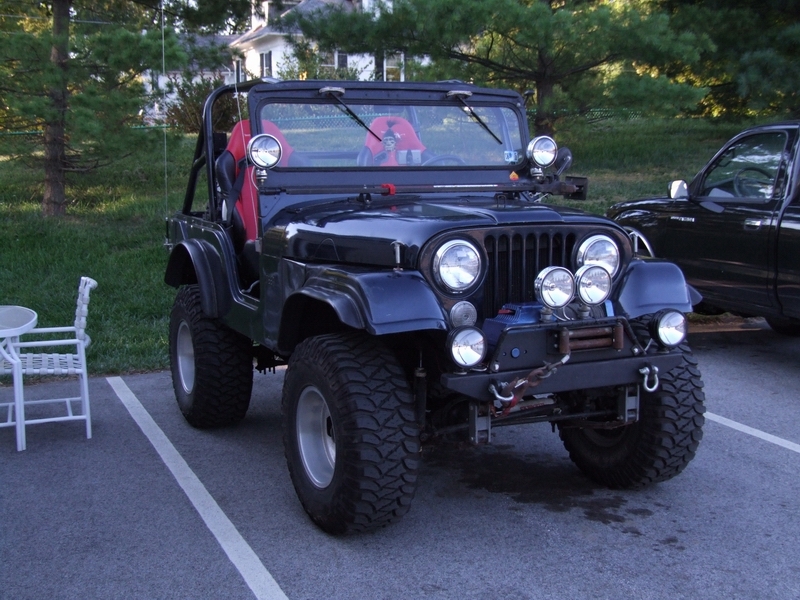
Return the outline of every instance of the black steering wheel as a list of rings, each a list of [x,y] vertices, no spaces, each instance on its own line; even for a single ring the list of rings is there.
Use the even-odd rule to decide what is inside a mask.
[[[427,166],[441,162],[452,161],[459,165],[466,165],[466,162],[461,158],[455,155],[449,154],[445,154],[436,156],[425,161],[421,166]]]
[[[759,167],[752,166],[740,169],[735,174],[733,180],[733,185],[736,195],[740,197],[749,197],[753,196],[752,191],[747,189],[766,184],[771,185],[774,179],[773,175],[764,169]],[[766,181],[760,178],[748,177],[743,174],[749,172],[753,172],[766,177]]]

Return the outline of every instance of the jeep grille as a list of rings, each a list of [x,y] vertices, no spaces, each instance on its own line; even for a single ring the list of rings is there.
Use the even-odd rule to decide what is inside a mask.
[[[504,304],[535,301],[534,286],[535,278],[542,269],[549,266],[560,266],[571,268],[572,251],[577,237],[574,232],[559,231],[542,233],[525,233],[513,232],[487,233],[484,240],[484,245],[488,260],[487,274],[484,289],[484,316],[494,316]]]

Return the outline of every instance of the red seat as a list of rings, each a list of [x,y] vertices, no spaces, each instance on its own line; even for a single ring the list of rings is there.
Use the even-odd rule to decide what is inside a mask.
[[[412,125],[405,118],[394,116],[382,116],[374,119],[370,125],[370,129],[382,139],[386,136],[389,131],[393,132],[397,141],[396,146],[395,157],[385,156],[383,144],[370,133],[367,134],[364,148],[358,159],[358,164],[364,166],[380,165],[387,166],[410,165],[420,165],[424,160],[422,155],[427,149],[420,141]]]
[[[240,162],[245,157],[247,145],[251,137],[249,121],[242,120],[236,123],[231,133],[229,142],[225,150],[217,160],[218,167],[217,171],[221,186],[228,192],[239,174]],[[253,167],[249,166],[244,176],[244,182],[239,196],[236,200],[234,209],[241,217],[245,232],[245,240],[253,240],[257,238],[258,232],[258,194],[253,175]],[[269,121],[262,121],[262,128],[263,132],[274,136],[282,144],[282,155],[279,166],[283,167],[288,166],[290,157],[293,150],[286,140],[282,133],[275,124]],[[230,171],[231,164],[236,165],[232,173],[221,174],[220,171]]]

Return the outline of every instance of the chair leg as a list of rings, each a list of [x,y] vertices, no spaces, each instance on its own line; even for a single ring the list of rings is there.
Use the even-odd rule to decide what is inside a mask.
[[[17,445],[17,451],[24,451],[26,447],[25,414],[23,389],[22,370],[21,364],[17,361],[13,363],[13,378],[15,409],[15,418]]]
[[[91,439],[92,435],[91,420],[90,406],[88,390],[88,378],[85,372],[80,376],[81,390],[81,398],[83,411],[86,421],[86,435],[87,439]]]
[[[78,346],[78,351],[82,372],[79,377],[80,381],[82,407],[86,422],[86,436],[88,440],[92,438],[90,405],[88,386],[88,372],[85,354],[85,348],[83,344],[79,343]]]

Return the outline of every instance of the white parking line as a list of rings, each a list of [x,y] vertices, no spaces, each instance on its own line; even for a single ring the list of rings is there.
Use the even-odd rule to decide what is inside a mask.
[[[120,377],[108,377],[107,381],[160,456],[231,561],[238,570],[258,600],[289,600],[250,546],[244,539],[185,461],[137,398]]]
[[[704,416],[709,420],[716,422],[734,429],[761,439],[785,448],[800,454],[800,444],[795,443],[742,424],[707,411]]]

